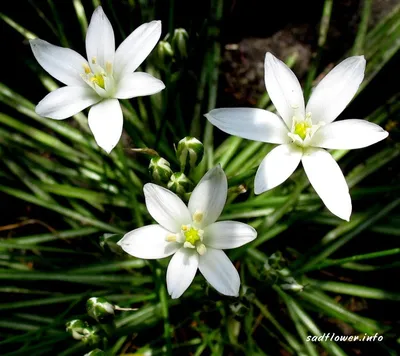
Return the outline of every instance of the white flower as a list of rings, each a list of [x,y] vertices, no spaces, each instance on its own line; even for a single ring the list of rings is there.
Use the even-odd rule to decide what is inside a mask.
[[[89,106],[93,105],[89,112],[88,123],[98,145],[109,154],[121,137],[123,125],[123,115],[118,99],[125,99],[134,97],[154,94],[165,88],[163,82],[144,72],[133,73],[150,53],[160,38],[161,32],[161,21],[154,21],[141,25],[126,38],[115,51],[114,29],[100,6],[93,13],[86,35],[86,44],[87,60],[79,54],[71,49],[55,46],[41,39],[35,39],[30,41],[31,46],[34,56],[41,66],[51,75],[66,85],[48,94],[36,107],[36,113],[41,116],[59,120],[65,119],[76,114]]]
[[[226,221],[216,222],[224,207],[227,196],[227,177],[219,165],[205,174],[192,193],[187,207],[178,196],[163,187],[149,183],[144,186],[144,192],[147,209],[152,217],[157,221],[159,225],[150,225],[139,228],[126,234],[118,243],[124,251],[138,258],[151,259],[163,258],[174,254],[169,264],[167,272],[167,289],[172,298],[179,298],[189,286],[194,278],[198,268],[209,283],[220,293],[231,296],[238,296],[240,284],[239,274],[227,256],[221,249],[227,249],[239,247],[255,239],[258,233],[249,225],[233,221]]]
[[[352,208],[348,187],[342,172],[333,157],[324,149],[354,149],[369,146],[387,137],[388,133],[379,126],[364,120],[355,119],[333,122],[345,108],[356,93],[363,79],[366,61],[363,56],[350,57],[343,61],[327,74],[314,90],[306,106],[300,85],[295,75],[285,64],[268,52],[265,58],[265,82],[268,93],[280,116],[262,109],[248,108],[216,109],[206,114],[208,120],[222,130],[230,134],[257,141],[280,144],[269,153],[260,164],[255,177],[255,194],[260,194],[277,186],[286,180],[295,170],[301,161],[311,184],[326,206],[332,213],[345,220],[349,221]]]

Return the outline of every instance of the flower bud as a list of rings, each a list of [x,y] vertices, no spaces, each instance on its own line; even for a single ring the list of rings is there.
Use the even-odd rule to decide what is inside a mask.
[[[177,146],[176,155],[178,159],[180,164],[181,172],[183,172],[189,168],[195,168],[201,161],[203,157],[204,151],[204,146],[197,138],[188,136],[179,141]]]
[[[85,321],[80,320],[76,319],[66,323],[66,331],[70,333],[75,340],[79,340],[86,344],[94,345],[100,342],[101,338],[97,333],[97,329],[91,326]]]
[[[161,68],[165,70],[167,70],[170,66],[173,60],[174,54],[174,52],[171,46],[171,44],[166,41],[159,41],[155,51],[155,54],[157,58],[157,65]]]
[[[79,320],[80,319],[76,319],[70,321],[66,323],[66,331],[70,333],[75,340],[81,340],[85,338],[90,332],[90,328],[89,324],[85,321]]]
[[[286,267],[279,270],[277,270],[278,275],[283,278],[289,277],[291,275],[291,271],[287,268]]]
[[[170,190],[180,196],[184,198],[185,194],[191,191],[193,187],[193,183],[188,179],[184,173],[178,172],[179,173],[174,173],[170,178],[170,180],[167,185]]]
[[[163,185],[167,184],[173,172],[172,171],[170,167],[170,163],[168,161],[161,157],[157,156],[158,157],[153,157],[150,161],[149,168],[149,172],[152,179],[155,183]]]
[[[285,290],[288,290],[296,292],[301,292],[304,288],[304,286],[298,283],[297,282],[293,277],[288,277],[283,280],[288,283],[281,284],[281,288]]]
[[[83,356],[104,356],[106,355],[105,352],[97,348],[93,350],[88,353],[87,353]]]
[[[100,323],[106,323],[114,318],[114,306],[110,303],[104,298],[100,297],[93,297],[87,300],[86,307],[88,315]]]
[[[171,42],[173,50],[180,59],[186,59],[188,55],[187,52],[187,44],[189,37],[189,36],[186,30],[182,28],[179,28],[174,30],[174,34],[173,34]]]

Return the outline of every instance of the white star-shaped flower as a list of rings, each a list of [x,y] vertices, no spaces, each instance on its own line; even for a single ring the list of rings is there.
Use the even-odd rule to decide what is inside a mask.
[[[93,14],[86,35],[86,44],[87,60],[79,54],[71,49],[59,47],[40,39],[35,39],[30,41],[31,46],[34,56],[41,66],[51,75],[66,85],[48,94],[36,107],[36,113],[41,116],[59,120],[65,119],[78,113],[88,107],[93,105],[89,112],[88,123],[98,145],[109,154],[121,137],[123,125],[123,115],[118,99],[125,99],[158,93],[165,88],[163,82],[144,72],[133,73],[141,64],[150,53],[157,43],[161,34],[161,21],[154,21],[141,25],[126,38],[116,50],[113,29],[110,22],[104,13],[102,7],[98,6]]]
[[[332,213],[345,220],[349,221],[352,208],[348,187],[339,166],[333,158],[325,149],[355,149],[369,146],[387,137],[388,133],[379,126],[364,120],[351,119],[343,121],[333,122],[353,98],[363,80],[366,62],[363,56],[350,57],[343,61],[328,73],[313,91],[306,108],[300,84],[295,75],[285,64],[268,52],[265,58],[265,82],[268,93],[280,116],[262,109],[248,108],[227,108],[211,110],[206,116],[211,123],[227,133],[252,140],[271,143],[280,145],[272,150],[262,161],[255,176],[255,194],[260,194],[277,186],[286,180],[295,170],[301,161],[311,184],[326,206]]]
[[[149,259],[157,259],[166,257],[174,254],[169,264],[167,272],[167,289],[172,298],[179,298],[191,284],[198,268],[209,283],[220,293],[231,296],[239,296],[240,279],[238,272],[222,249],[229,249],[241,246],[255,239],[257,235],[255,229],[244,223],[232,221],[224,221],[216,222],[224,207],[227,196],[227,178],[220,166],[216,166],[205,174],[193,191],[187,207],[177,195],[160,186],[149,183],[144,186],[144,192],[147,209],[159,225],[150,225],[139,228],[126,234],[118,243],[125,252],[138,258]]]

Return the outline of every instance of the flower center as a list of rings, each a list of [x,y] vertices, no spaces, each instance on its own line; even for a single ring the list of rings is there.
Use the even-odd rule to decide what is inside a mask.
[[[202,231],[193,227],[182,226],[182,230],[185,237],[185,242],[187,242],[194,246],[199,241],[201,241],[201,239],[199,231],[203,232]]]
[[[93,57],[91,61],[91,66],[85,63],[83,66],[84,70],[84,74],[81,74],[82,79],[91,87],[95,90],[98,95],[105,98],[111,97],[115,91],[115,81],[113,75],[113,70],[111,62],[105,62],[105,69],[98,64],[97,63],[96,57]]]
[[[297,116],[293,116],[292,121],[292,125],[291,132],[288,133],[288,136],[294,141],[292,142],[301,147],[305,147],[308,146],[314,133],[324,124],[321,122],[317,124],[313,124],[311,117],[311,112],[307,113],[305,118]]]
[[[193,224],[183,225],[181,227],[181,231],[177,233],[173,234],[168,234],[165,240],[168,242],[177,242],[183,244],[183,247],[192,249],[196,249],[199,254],[202,255],[207,251],[206,247],[203,243],[203,239],[204,231],[199,227],[203,220],[204,216],[203,212],[196,210],[192,217]]]
[[[90,78],[90,80],[91,82],[98,85],[100,87],[104,89],[105,89],[105,84],[104,75],[99,73],[95,74]]]
[[[202,244],[204,231],[191,225],[182,225],[181,230],[182,234],[184,238],[184,242],[183,246],[186,248],[196,249],[199,254],[202,255],[206,252],[206,247],[203,243]]]
[[[294,134],[297,134],[303,140],[305,139],[308,131],[312,126],[307,122],[303,121],[295,124],[294,130]]]

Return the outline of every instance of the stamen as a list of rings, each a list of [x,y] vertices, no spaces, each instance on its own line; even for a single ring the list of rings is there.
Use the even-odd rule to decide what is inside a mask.
[[[204,216],[203,212],[202,212],[198,210],[197,209],[193,215],[193,221],[199,224],[200,223],[202,222]]]
[[[91,59],[92,63],[92,64],[96,64],[97,62],[97,57],[93,56],[95,57],[92,57],[92,61]]]
[[[91,70],[88,64],[84,63],[86,64],[83,64],[83,67],[86,74],[92,73],[91,72]]]
[[[183,246],[186,248],[190,248],[193,249],[196,247],[194,245],[187,241],[186,241]]]
[[[168,234],[166,238],[165,237],[165,241],[170,242],[176,242],[177,238],[175,234]]]
[[[196,248],[198,253],[201,255],[204,255],[205,254],[207,250],[205,245],[203,244],[198,244]]]
[[[108,61],[106,63],[106,73],[110,75],[112,74],[112,63]]]

